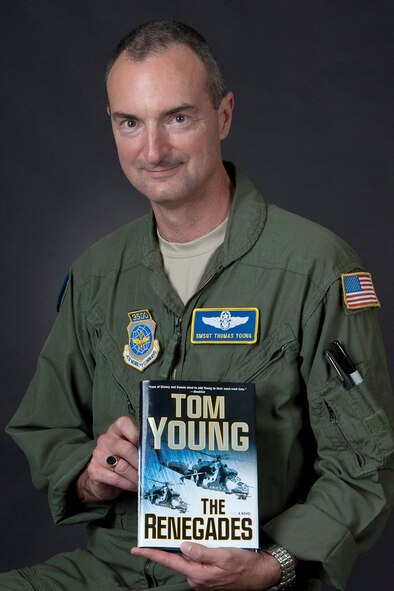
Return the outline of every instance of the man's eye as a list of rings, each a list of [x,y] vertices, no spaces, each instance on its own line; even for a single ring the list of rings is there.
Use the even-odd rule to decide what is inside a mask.
[[[119,129],[121,134],[128,135],[133,135],[135,131],[137,133],[139,126],[137,121],[133,119],[126,119],[122,121],[121,121]]]
[[[175,117],[175,121],[178,123],[182,123],[185,122],[186,118],[184,115],[176,115]]]

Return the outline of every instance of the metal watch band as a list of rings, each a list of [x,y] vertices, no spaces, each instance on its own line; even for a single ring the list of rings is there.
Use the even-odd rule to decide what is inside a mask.
[[[288,588],[288,589],[293,588],[293,583],[295,583],[296,578],[295,565],[294,560],[290,553],[278,544],[274,544],[264,548],[264,552],[271,554],[279,563],[282,571],[282,577],[280,581],[276,586],[271,587],[266,591],[276,591]]]

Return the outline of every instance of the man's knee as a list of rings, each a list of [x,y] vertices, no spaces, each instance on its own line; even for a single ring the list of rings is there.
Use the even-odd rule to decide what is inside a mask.
[[[72,552],[59,554],[51,558],[47,561],[33,566],[14,570],[0,574],[0,591],[80,591],[85,590],[90,591],[95,588],[95,584],[94,569],[88,567],[90,562],[86,560],[86,568],[84,569],[83,552],[78,550]],[[90,586],[90,578],[92,582],[92,586]]]
[[[115,570],[95,557],[87,550],[78,549],[73,551],[59,554],[42,563],[29,568],[24,568],[0,574],[0,591],[97,591],[101,589],[110,589],[116,591],[125,591],[129,588]]]
[[[39,589],[31,583],[29,579],[29,573],[30,569],[22,569],[18,570],[14,570],[4,573],[0,573],[0,591],[36,591]]]

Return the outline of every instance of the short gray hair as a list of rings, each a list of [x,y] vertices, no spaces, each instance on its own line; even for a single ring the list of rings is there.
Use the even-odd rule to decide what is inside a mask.
[[[119,42],[113,53],[106,70],[106,83],[109,74],[115,62],[120,55],[125,52],[132,61],[143,61],[151,55],[159,54],[173,44],[183,44],[189,47],[199,58],[204,65],[207,73],[208,91],[211,97],[214,108],[218,108],[225,93],[225,86],[222,74],[217,60],[210,46],[201,34],[191,27],[183,23],[170,20],[152,21],[141,25],[134,29]]]

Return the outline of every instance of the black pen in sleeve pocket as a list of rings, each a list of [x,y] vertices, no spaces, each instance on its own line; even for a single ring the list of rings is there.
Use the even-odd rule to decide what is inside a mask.
[[[347,373],[345,372],[333,351],[329,350],[325,350],[324,353],[325,356],[330,365],[332,366],[336,373],[338,378],[343,384],[346,389],[350,389],[355,385],[353,381]]]
[[[338,341],[334,341],[330,344],[330,348],[332,347],[338,360],[340,365],[353,382],[355,386],[363,382],[363,379],[360,373],[356,368],[353,362],[344,348]]]

